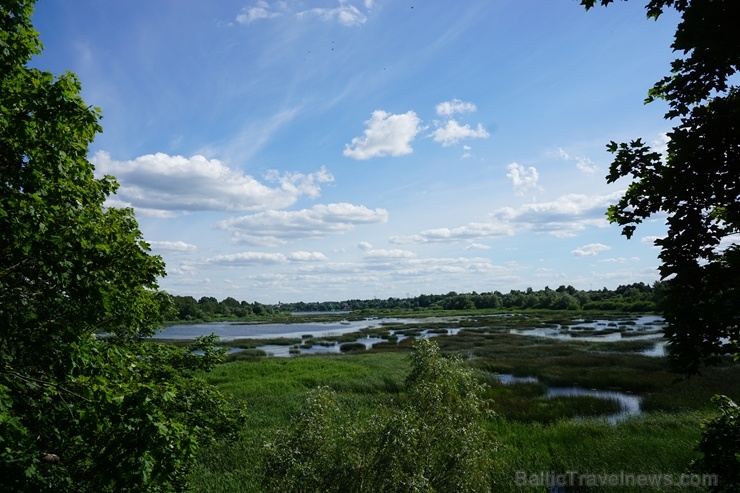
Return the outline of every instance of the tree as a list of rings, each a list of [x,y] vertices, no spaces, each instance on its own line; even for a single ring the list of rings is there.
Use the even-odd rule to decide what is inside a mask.
[[[740,3],[735,0],[650,0],[646,7],[648,17],[657,18],[668,8],[673,8],[682,16],[671,47],[680,55],[671,63],[671,74],[658,81],[648,93],[646,101],[665,100],[670,107],[665,116],[674,125],[668,136],[667,152],[663,155],[639,139],[626,143],[611,142],[607,147],[615,156],[607,177],[608,183],[629,175],[633,179],[624,196],[608,210],[608,220],[623,227],[622,233],[630,238],[641,221],[659,213],[666,214],[667,235],[655,242],[660,248],[660,272],[667,289],[662,301],[666,320],[670,359],[676,370],[688,374],[697,373],[701,366],[729,352],[737,354],[740,329],[740,253],[736,235],[740,230],[740,92],[733,78],[740,66],[740,39],[737,35],[737,21],[740,17]],[[588,10],[598,3],[609,5],[613,0],[581,0]]]
[[[141,342],[159,328],[164,312],[172,308],[171,297],[157,291],[157,278],[165,274],[163,260],[150,254],[131,209],[106,208],[103,202],[118,186],[112,177],[94,178],[92,163],[87,160],[88,146],[100,130],[100,110],[87,106],[80,96],[80,82],[73,73],[58,76],[28,67],[28,62],[43,48],[30,22],[34,1],[0,0],[0,235],[0,487],[1,491],[167,491],[183,489],[188,466],[201,442],[232,430],[238,415],[229,411],[222,398],[194,376],[196,371],[210,367],[219,357],[210,338],[197,343],[208,355],[198,359],[186,350]]]
[[[411,492],[415,493],[448,492],[490,492],[493,443],[481,424],[486,411],[481,395],[482,387],[457,358],[443,358],[436,343],[425,339],[415,342],[411,371],[407,378],[407,395],[405,401],[394,408],[379,408],[370,416],[356,416],[343,411],[334,393],[327,388],[317,389],[310,394],[302,412],[293,420],[290,430],[280,431],[275,439],[266,444],[264,482],[267,491],[334,492]]]

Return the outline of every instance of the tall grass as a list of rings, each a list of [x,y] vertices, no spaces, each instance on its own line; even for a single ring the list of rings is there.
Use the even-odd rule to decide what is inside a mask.
[[[604,343],[580,341],[558,341],[508,333],[508,323],[569,323],[538,314],[513,317],[483,317],[456,335],[435,336],[444,352],[461,354],[486,386],[484,395],[488,408],[496,413],[485,425],[496,438],[493,491],[544,491],[544,487],[516,485],[516,472],[539,473],[575,471],[581,474],[680,474],[687,471],[692,460],[698,458],[699,424],[713,413],[708,399],[718,392],[740,401],[740,364],[706,369],[701,376],[680,382],[668,369],[665,359],[639,355],[645,342]],[[344,408],[355,414],[370,416],[378,406],[394,406],[406,398],[405,379],[410,369],[408,354],[412,341],[407,339],[398,344],[393,342],[377,344],[373,350],[337,355],[320,355],[289,358],[266,358],[253,351],[246,359],[221,365],[204,377],[234,399],[246,403],[248,416],[239,439],[231,443],[216,443],[206,447],[192,476],[193,492],[260,492],[263,446],[301,410],[308,392],[322,385],[332,388]],[[614,402],[589,397],[581,398],[544,399],[547,385],[577,385],[588,388],[621,390],[641,395],[644,413],[613,425],[603,420],[581,419],[585,416],[600,416],[614,412]],[[489,376],[491,372],[538,377],[540,384],[501,385]],[[630,491],[627,487],[583,489],[579,491]],[[672,489],[642,487],[632,491],[676,491]],[[417,330],[433,327],[420,324]]]

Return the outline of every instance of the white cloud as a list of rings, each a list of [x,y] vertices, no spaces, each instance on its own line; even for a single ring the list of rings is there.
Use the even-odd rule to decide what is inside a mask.
[[[654,247],[655,248],[661,248],[656,245],[655,246],[655,241],[664,238],[661,236],[645,236],[641,237],[640,242],[644,244],[648,244]]]
[[[566,161],[576,160],[576,167],[582,172],[588,174],[592,174],[598,170],[598,168],[594,162],[590,158],[583,156],[572,156],[563,149],[559,147],[558,153],[561,158]]]
[[[262,252],[248,251],[225,255],[221,255],[206,259],[204,262],[208,264],[226,266],[234,266],[260,264],[265,265],[283,264],[291,262],[300,262],[300,263],[317,261],[322,262],[329,259],[321,252],[296,251],[286,254],[275,252]]]
[[[335,21],[340,24],[348,27],[363,24],[367,21],[367,17],[358,8],[344,0],[339,0],[339,7],[331,8],[315,8],[297,13],[298,17],[310,16],[314,16],[326,21]],[[365,8],[372,8],[372,2],[365,0]]]
[[[389,241],[396,244],[453,242],[471,241],[479,238],[509,236],[521,231],[530,231],[538,233],[548,233],[557,237],[570,237],[588,227],[608,227],[609,224],[605,217],[606,208],[622,196],[623,190],[604,196],[590,196],[579,194],[567,194],[549,202],[525,204],[517,208],[507,207],[501,208],[490,214],[491,220],[487,222],[471,223],[462,227],[429,229],[413,235],[391,237]]]
[[[436,113],[441,116],[450,116],[456,113],[475,112],[477,109],[475,104],[469,102],[465,102],[458,99],[453,99],[453,100],[440,103],[435,106]]]
[[[588,174],[592,174],[596,172],[599,168],[587,157],[580,157],[576,159],[576,165],[579,170],[583,172]]]
[[[402,156],[413,152],[410,144],[421,130],[419,117],[412,111],[402,114],[390,114],[382,110],[377,110],[372,113],[371,118],[364,123],[368,126],[364,132],[364,138],[356,137],[352,139],[351,144],[346,145],[343,155],[359,160],[365,160],[373,157],[386,156]]]
[[[440,143],[446,147],[453,145],[463,139],[484,138],[488,138],[489,134],[480,123],[473,129],[469,124],[461,125],[454,119],[449,119],[444,126],[436,129],[432,134],[434,141]]]
[[[323,261],[328,260],[327,256],[320,252],[295,251],[289,254],[287,258],[292,261],[306,262],[309,261]]]
[[[670,141],[670,137],[664,132],[659,134],[659,136],[651,142],[652,151],[653,150],[661,154],[664,160],[667,156],[668,148],[668,144]]]
[[[538,184],[539,178],[539,174],[535,167],[530,167],[525,169],[523,165],[513,162],[507,166],[508,172],[506,176],[511,182],[517,194],[521,195],[531,188],[540,188]]]
[[[635,262],[639,262],[641,258],[637,257],[632,257],[628,258],[622,257],[617,257],[615,258],[608,258],[600,260],[598,261],[601,263],[620,263]]]
[[[175,211],[246,211],[281,208],[292,205],[301,196],[317,197],[320,192],[320,184],[334,181],[333,176],[323,167],[317,172],[306,175],[299,173],[280,174],[276,172],[269,172],[266,180],[278,183],[278,187],[269,187],[250,176],[229,167],[220,161],[199,155],[188,158],[181,156],[172,156],[162,153],[146,155],[127,161],[114,161],[107,152],[100,151],[92,157],[97,173],[115,175],[121,185],[115,198],[142,210]]]
[[[374,247],[368,242],[361,242],[357,245],[360,250],[362,250],[367,251],[372,249]]]
[[[320,238],[337,234],[343,234],[352,230],[358,224],[385,223],[389,217],[386,209],[372,209],[347,203],[335,203],[324,205],[316,205],[309,209],[304,209],[296,211],[283,211],[271,210],[241,217],[228,219],[218,223],[219,227],[232,232],[237,242],[259,245],[280,245],[292,240],[312,238]]]
[[[292,173],[288,172],[281,175],[277,170],[269,170],[265,177],[267,181],[279,183],[281,190],[294,194],[298,196],[304,195],[313,198],[319,197],[321,192],[320,183],[326,183],[333,182],[335,178],[331,175],[323,165],[316,173],[305,175],[301,173]]]
[[[149,241],[151,248],[155,250],[175,251],[182,252],[191,252],[197,250],[197,246],[181,241]]]
[[[283,263],[287,261],[286,255],[279,253],[253,252],[241,252],[236,254],[221,255],[206,259],[205,263],[209,264],[224,265],[231,265],[260,264],[270,264]]]
[[[574,236],[576,232],[580,231],[590,226],[601,227],[607,227],[609,224],[605,217],[606,209],[623,195],[624,191],[617,191],[607,195],[597,195],[589,196],[582,194],[566,194],[550,202],[532,203],[526,204],[518,208],[505,207],[497,210],[490,216],[495,220],[516,225],[517,229],[525,229],[537,232],[545,232],[558,237]]]
[[[571,254],[575,256],[595,256],[601,252],[606,251],[612,248],[601,243],[592,243],[577,248],[571,251]]]
[[[137,217],[147,217],[161,219],[167,219],[177,217],[178,214],[176,212],[157,209],[152,209],[137,207],[136,210]],[[133,203],[121,200],[115,196],[107,198],[104,203],[104,207],[119,208],[134,208]]]
[[[256,20],[273,18],[281,15],[279,12],[275,12],[267,1],[259,1],[250,7],[243,8],[237,16],[236,21],[240,24],[249,24]]]
[[[327,22],[336,22],[347,27],[364,24],[367,20],[367,16],[357,7],[345,0],[339,0],[337,8],[313,8],[301,11],[297,11],[283,1],[276,2],[272,5],[266,1],[261,0],[241,10],[235,20],[240,24],[248,24],[261,19],[269,19],[285,15],[294,15],[298,18],[314,17]],[[367,11],[371,10],[375,4],[373,0],[363,0],[362,4]]]
[[[363,255],[364,258],[391,258],[395,259],[402,258],[412,258],[417,257],[415,253],[408,250],[398,249],[374,249],[366,251]]]
[[[487,223],[470,223],[464,226],[453,228],[436,228],[423,231],[418,234],[409,236],[395,236],[390,238],[390,242],[398,244],[413,243],[448,243],[487,237],[492,237],[509,236],[514,234],[513,228],[508,224],[496,222],[489,222]]]
[[[487,250],[491,249],[491,246],[484,244],[472,241],[465,247],[465,250]]]

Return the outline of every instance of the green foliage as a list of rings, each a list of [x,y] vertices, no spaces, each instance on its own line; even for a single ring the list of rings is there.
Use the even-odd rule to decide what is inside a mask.
[[[195,370],[211,365],[219,356],[208,338],[198,343],[208,350],[201,360],[180,349],[141,343],[141,338],[153,334],[173,307],[169,296],[157,291],[157,278],[165,273],[161,258],[150,255],[131,209],[105,208],[104,201],[118,187],[112,177],[95,178],[92,164],[87,161],[88,146],[100,129],[100,111],[85,104],[80,96],[81,84],[73,73],[56,76],[27,66],[32,56],[41,52],[41,45],[30,21],[34,2],[2,0],[0,4],[0,251],[0,491],[147,492],[181,490],[198,444],[233,430],[238,418],[214,390],[195,377]]]
[[[267,443],[264,476],[267,491],[326,492],[397,492],[490,491],[491,455],[492,445],[481,425],[485,412],[480,395],[483,390],[469,371],[462,368],[458,360],[442,358],[435,343],[421,339],[415,346],[412,358],[412,369],[407,379],[407,396],[400,407],[381,408],[368,415],[354,415],[342,408],[336,394],[327,388],[319,388],[310,395],[303,410],[288,430],[279,432],[275,439]]]
[[[740,491],[740,407],[728,397],[719,395],[712,398],[719,408],[719,414],[701,426],[702,430],[702,436],[699,448],[703,455],[694,465],[698,472],[717,475],[717,485],[710,490],[713,491],[727,493]]]
[[[682,56],[671,62],[671,74],[658,81],[649,92],[646,102],[662,99],[668,103],[669,109],[665,117],[674,123],[665,157],[639,139],[619,144],[612,142],[606,148],[616,155],[607,178],[609,183],[630,175],[634,180],[619,202],[608,209],[609,220],[623,227],[623,234],[629,238],[642,221],[658,213],[667,214],[668,235],[654,242],[661,248],[661,276],[668,281],[663,306],[667,322],[670,354],[677,370],[689,374],[696,373],[702,363],[713,361],[716,356],[731,352],[737,353],[737,343],[740,338],[740,315],[734,307],[740,306],[740,249],[733,239],[740,229],[740,182],[737,178],[740,161],[740,88],[732,83],[740,65],[740,42],[737,36],[737,20],[740,16],[740,3],[735,0],[696,1],[674,0],[651,0],[647,6],[648,17],[657,18],[665,8],[673,7],[681,16],[671,47]],[[581,0],[588,9],[598,2],[594,0]],[[608,5],[613,0],[601,0],[601,4]]]

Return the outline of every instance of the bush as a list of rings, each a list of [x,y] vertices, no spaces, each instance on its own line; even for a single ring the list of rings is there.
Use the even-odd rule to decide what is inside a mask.
[[[716,475],[718,479],[717,485],[709,489],[714,492],[730,493],[740,491],[740,407],[726,396],[716,396],[711,400],[718,404],[720,411],[719,415],[702,425],[702,437],[698,448],[704,456],[694,464],[699,473]]]
[[[322,492],[479,492],[490,491],[491,457],[492,446],[490,438],[480,425],[484,412],[481,397],[482,389],[470,372],[462,367],[459,359],[443,359],[435,342],[423,339],[415,343],[412,370],[408,377],[406,398],[398,406],[379,408],[369,417],[352,416],[341,408],[334,393],[327,388],[319,388],[310,394],[304,409],[293,422],[292,429],[280,431],[275,439],[266,444],[266,457],[264,463],[264,485],[267,491]]]

